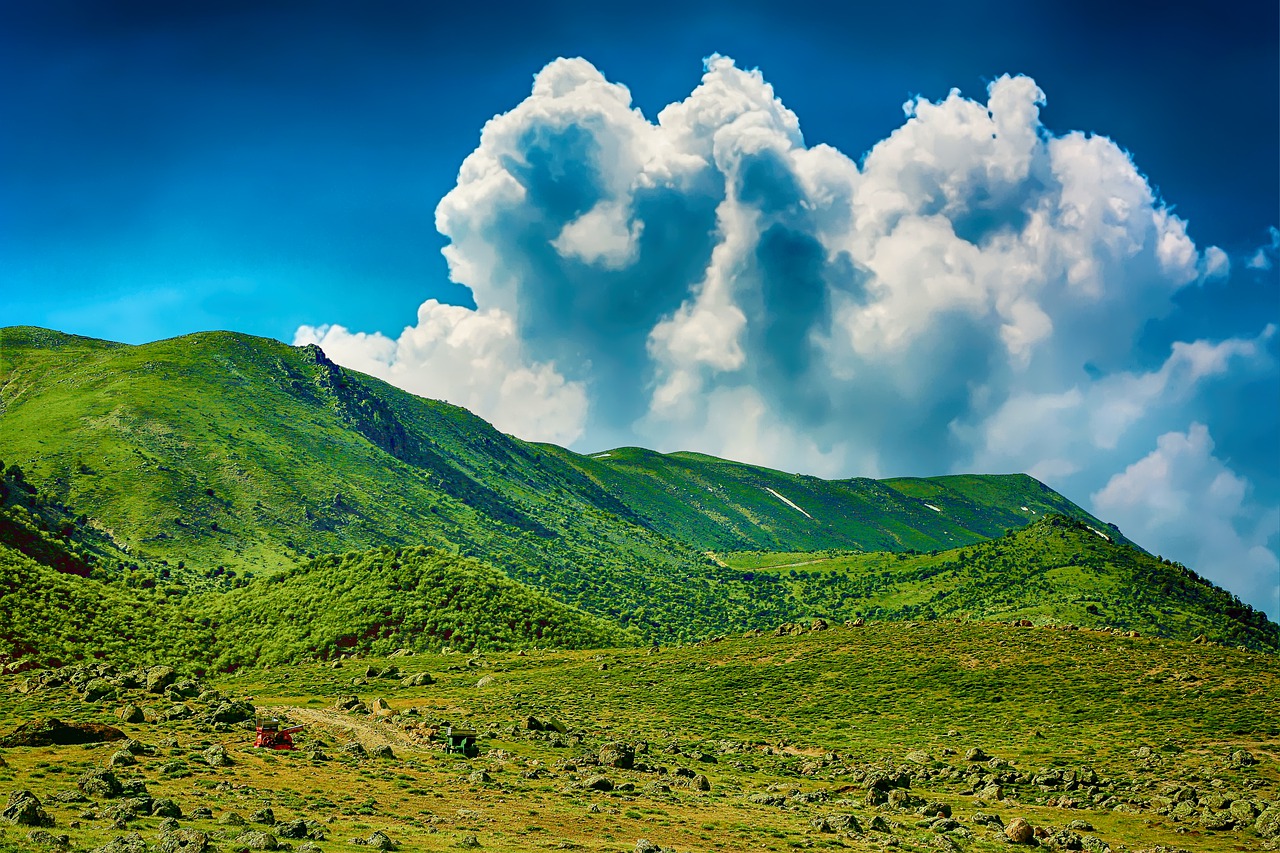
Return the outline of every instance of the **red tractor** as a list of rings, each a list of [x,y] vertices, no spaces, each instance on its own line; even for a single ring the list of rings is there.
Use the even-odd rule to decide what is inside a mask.
[[[257,736],[254,747],[276,750],[294,750],[292,735],[304,728],[304,724],[281,729],[278,719],[271,719],[258,721],[256,727]]]

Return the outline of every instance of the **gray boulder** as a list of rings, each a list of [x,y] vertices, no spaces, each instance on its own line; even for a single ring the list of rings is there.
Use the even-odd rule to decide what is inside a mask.
[[[173,668],[164,665],[152,667],[147,671],[146,676],[145,687],[148,692],[160,694],[177,679],[177,674]]]
[[[280,845],[276,837],[264,831],[256,830],[247,830],[236,837],[233,842],[234,849],[263,850],[273,851],[280,849]]]
[[[19,826],[42,827],[52,827],[56,821],[43,809],[41,801],[29,790],[21,789],[10,793],[7,806],[0,813],[0,821]]]
[[[218,767],[231,766],[233,762],[223,746],[216,744],[209,747],[201,753],[203,760],[211,767]]]
[[[147,843],[139,833],[131,832],[124,836],[118,836],[110,842],[95,849],[92,853],[149,853]]]
[[[77,787],[87,796],[106,799],[114,798],[122,792],[123,788],[116,776],[110,770],[97,769],[86,772],[77,782]]]
[[[192,829],[180,828],[160,833],[158,850],[162,853],[205,853],[210,847],[209,836],[204,832]]]
[[[634,748],[627,744],[613,742],[603,745],[599,754],[599,763],[604,766],[622,769],[630,769],[634,766],[635,753]]]

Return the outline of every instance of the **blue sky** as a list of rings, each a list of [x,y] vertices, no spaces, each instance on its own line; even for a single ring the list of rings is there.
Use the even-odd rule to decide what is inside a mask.
[[[830,476],[1029,470],[1148,547],[1190,564],[1275,616],[1280,522],[1280,385],[1274,324],[1280,315],[1273,227],[1280,225],[1280,99],[1276,4],[1166,4],[1155,14],[1112,3],[648,3],[619,10],[588,3],[502,4],[51,2],[4,3],[0,14],[0,324],[33,324],[134,343],[215,327],[323,344],[340,361],[473,408],[511,432],[591,450],[622,443],[697,449]],[[986,148],[968,131],[996,115],[1013,148]],[[466,157],[523,192],[517,201],[459,169]],[[660,111],[682,101],[688,109],[659,123]]]

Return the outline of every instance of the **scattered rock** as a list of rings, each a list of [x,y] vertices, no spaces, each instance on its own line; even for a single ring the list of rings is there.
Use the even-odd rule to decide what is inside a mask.
[[[269,807],[265,807],[251,814],[249,820],[255,823],[267,825],[274,825],[276,821],[273,810]]]
[[[244,826],[247,822],[241,815],[235,812],[228,812],[218,819],[219,825],[232,826]]]
[[[0,813],[0,821],[19,826],[42,827],[52,827],[55,823],[54,819],[43,809],[41,801],[29,790],[21,789],[10,793],[8,804]]]
[[[356,713],[361,714],[368,713],[368,708],[357,696],[353,695],[347,697],[338,699],[335,703],[335,708],[350,713]]]
[[[181,808],[175,800],[168,798],[162,798],[153,801],[151,805],[151,815],[160,817],[178,819],[183,817],[183,813]]]
[[[233,844],[236,849],[261,850],[267,850],[271,851],[278,850],[280,846],[276,837],[264,831],[258,830],[247,830],[239,835],[234,839]]]
[[[483,688],[491,684],[494,680],[493,676],[487,675],[481,678],[477,681],[475,686],[478,688]]]
[[[484,769],[479,769],[472,772],[468,777],[468,781],[475,783],[487,783],[492,781],[491,776]]]
[[[418,687],[430,685],[434,683],[434,679],[429,673],[424,672],[403,677],[399,682],[401,687]]]
[[[90,797],[109,799],[118,796],[123,789],[117,777],[108,770],[95,769],[87,772],[77,781],[77,787],[85,794]]]
[[[481,845],[476,835],[472,834],[466,834],[458,841],[458,846],[470,849],[479,848]]]
[[[94,678],[81,685],[81,695],[83,700],[87,702],[96,702],[106,698],[114,697],[116,693],[116,685],[103,678]]]
[[[343,750],[350,755],[358,758],[367,756],[367,751],[363,745],[357,741],[353,741],[343,746]]]
[[[969,762],[986,762],[990,760],[991,756],[987,755],[983,749],[976,747],[969,749],[966,753],[965,760]]]
[[[706,792],[711,790],[711,785],[708,778],[705,774],[699,774],[690,781],[690,788],[694,790]]]
[[[40,747],[54,745],[68,745],[123,740],[126,734],[114,727],[98,724],[83,724],[65,723],[55,718],[42,718],[19,726],[9,735],[0,739],[0,747]]]
[[[369,713],[374,716],[381,717],[386,717],[393,716],[395,712],[384,698],[375,698],[369,706]]]
[[[398,849],[398,845],[387,835],[381,831],[375,831],[363,843],[377,850],[388,851],[392,851]]]
[[[633,747],[627,744],[613,742],[603,745],[599,754],[599,763],[604,766],[622,769],[631,769],[634,765],[635,752]]]
[[[662,848],[647,839],[639,839],[634,849],[634,853],[662,853]]]
[[[253,719],[256,713],[256,708],[250,703],[243,701],[232,701],[228,702],[221,702],[211,711],[204,716],[205,721],[212,723],[238,723]]]
[[[162,694],[167,687],[175,682],[177,675],[173,668],[161,665],[152,667],[146,673],[145,688],[149,693]]]
[[[376,746],[369,752],[370,756],[376,759],[394,759],[395,757],[391,746],[385,743]]]
[[[44,829],[36,829],[31,831],[27,834],[26,839],[29,843],[38,846],[50,848],[63,851],[68,850],[70,846],[70,837],[64,834],[56,836]]]
[[[201,753],[203,760],[211,767],[220,767],[229,766],[234,763],[223,746],[216,744],[209,747]]]
[[[180,828],[161,833],[159,839],[159,853],[204,853],[209,847],[209,837],[206,833],[193,829]]]
[[[137,760],[133,754],[127,750],[119,750],[112,755],[108,761],[108,767],[125,767],[132,766],[137,764]]]
[[[1255,821],[1254,828],[1257,833],[1264,838],[1280,838],[1280,805],[1273,804],[1261,812]]]
[[[148,853],[148,845],[141,835],[135,831],[123,836],[118,836],[110,842],[95,849],[92,853]]]
[[[1009,823],[1005,829],[1005,835],[1012,842],[1021,844],[1030,843],[1034,836],[1034,831],[1031,825],[1023,818],[1016,818]]]
[[[588,778],[584,783],[584,787],[589,789],[607,792],[613,790],[614,786],[612,782],[604,775],[595,775]]]

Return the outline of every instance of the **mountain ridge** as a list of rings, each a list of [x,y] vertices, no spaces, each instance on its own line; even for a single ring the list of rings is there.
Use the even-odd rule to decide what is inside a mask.
[[[824,480],[685,451],[665,454],[634,447],[584,454],[508,436],[461,407],[422,398],[331,362],[319,347],[297,347],[233,332],[207,332],[133,346],[25,327],[0,330],[0,459],[21,471],[39,501],[23,508],[34,526],[57,526],[92,559],[100,578],[141,577],[210,594],[290,570],[321,555],[424,545],[490,565],[514,581],[628,630],[663,641],[684,640],[811,615],[841,617],[858,613],[857,599],[826,600],[822,589],[764,587],[710,554],[745,551],[891,551],[907,557],[977,545],[1054,514],[1070,517],[1120,550],[1094,562],[1119,567],[1132,547],[1117,531],[1027,475],[950,475],[946,477]],[[1229,619],[1218,635],[1231,638]],[[1229,598],[1212,602],[1222,612]]]

